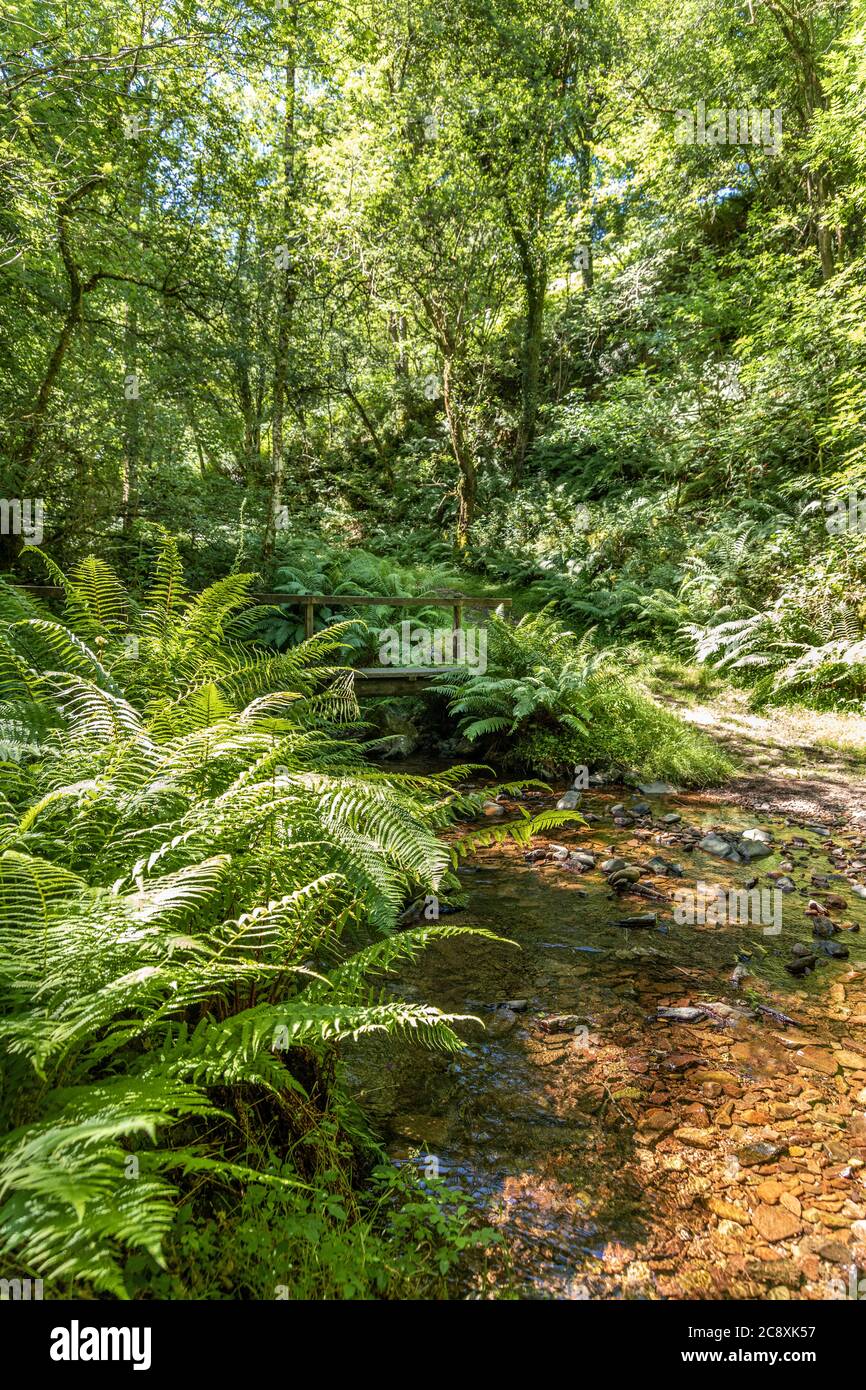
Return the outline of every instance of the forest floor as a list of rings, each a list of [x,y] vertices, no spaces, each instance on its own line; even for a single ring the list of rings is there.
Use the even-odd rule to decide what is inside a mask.
[[[455,1287],[455,1296],[554,1298],[831,1298],[866,1297],[866,902],[855,889],[866,881],[866,809],[853,721],[799,713],[754,717],[735,693],[716,702],[682,701],[681,713],[722,739],[741,761],[742,772],[721,791],[644,796],[622,787],[585,794],[580,808],[588,822],[543,838],[529,856],[511,842],[484,850],[463,872],[468,908],[458,920],[508,939],[462,938],[433,944],[394,986],[396,994],[484,1020],[460,1025],[468,1047],[457,1059],[412,1048],[396,1058],[372,1043],[358,1048],[348,1065],[368,1112],[377,1119],[395,1157],[430,1165],[467,1191],[505,1240],[491,1267]],[[705,883],[740,889],[754,880],[780,915],[690,923],[677,920],[675,893]],[[747,828],[767,831],[772,851],[752,864],[733,864],[698,845],[714,828],[733,836]],[[637,884],[614,892],[601,863],[615,855],[642,869]],[[555,797],[529,792],[523,804],[537,810],[555,803]],[[815,967],[796,977],[787,969],[809,954]],[[613,807],[642,801],[649,809],[625,816]],[[518,805],[501,801],[502,820]]]
[[[728,687],[718,691],[705,701],[663,689],[656,692],[673,711],[721,743],[738,766],[738,775],[714,794],[721,800],[758,811],[767,810],[823,824],[832,823],[837,817],[866,818],[866,718],[811,710],[804,707],[777,708],[761,715],[749,709],[747,693]]]

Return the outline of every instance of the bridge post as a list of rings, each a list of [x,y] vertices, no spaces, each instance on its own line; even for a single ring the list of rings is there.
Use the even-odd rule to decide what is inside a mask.
[[[309,638],[313,636],[314,632],[314,607],[312,597],[305,595],[304,602],[304,628],[305,638]]]

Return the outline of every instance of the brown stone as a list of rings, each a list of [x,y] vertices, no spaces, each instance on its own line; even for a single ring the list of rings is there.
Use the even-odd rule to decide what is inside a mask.
[[[639,1122],[639,1129],[649,1131],[661,1135],[669,1132],[675,1128],[677,1122],[675,1117],[668,1111],[660,1108],[652,1108],[643,1115]]]
[[[771,1206],[777,1204],[785,1191],[784,1186],[775,1179],[771,1178],[765,1180],[756,1187],[755,1191],[761,1202]]]
[[[791,1238],[803,1229],[802,1224],[794,1215],[778,1205],[773,1207],[762,1203],[752,1214],[752,1222],[763,1238],[770,1242]]]
[[[781,1156],[783,1149],[778,1145],[768,1140],[761,1140],[753,1142],[748,1142],[737,1148],[736,1157],[742,1166],[751,1166],[755,1167],[771,1163]]]
[[[821,1258],[832,1263],[847,1264],[850,1260],[850,1251],[846,1245],[840,1241],[824,1237],[812,1237],[810,1247],[810,1252],[816,1254]]]
[[[845,1069],[849,1069],[859,1071],[866,1070],[866,1056],[841,1048],[834,1051],[833,1055],[837,1063]]]
[[[751,1275],[761,1281],[771,1281],[775,1284],[794,1289],[798,1288],[802,1282],[804,1271],[792,1260],[777,1256],[777,1252],[772,1252],[776,1257],[771,1266],[767,1268],[761,1265],[755,1266],[749,1269]]]
[[[683,1126],[675,1131],[675,1137],[684,1143],[701,1148],[712,1148],[715,1142],[712,1132],[690,1126]]]
[[[709,1128],[710,1122],[708,1114],[704,1106],[698,1103],[694,1103],[686,1107],[683,1112],[683,1118],[687,1119],[694,1127],[701,1129]]]
[[[748,1225],[751,1219],[749,1212],[735,1204],[714,1196],[709,1199],[707,1204],[710,1210],[722,1220],[735,1222],[744,1225]]]
[[[797,1056],[801,1069],[814,1070],[829,1075],[835,1074],[838,1065],[834,1055],[825,1049],[814,1047],[804,1047],[798,1051]]]
[[[840,1213],[828,1212],[822,1212],[820,1215],[820,1223],[824,1226],[832,1229],[845,1230],[849,1229],[852,1223],[850,1218]]]

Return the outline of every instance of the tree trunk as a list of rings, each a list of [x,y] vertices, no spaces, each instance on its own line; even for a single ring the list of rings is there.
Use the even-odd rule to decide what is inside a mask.
[[[540,398],[540,380],[543,322],[546,285],[546,266],[532,266],[525,275],[525,317],[522,350],[521,383],[521,414],[514,460],[513,477],[516,482],[522,475],[526,456],[534,438]]]
[[[782,33],[791,52],[798,79],[797,108],[804,129],[808,129],[816,112],[827,110],[827,103],[819,65],[822,55],[822,47],[810,15],[797,13],[796,9],[776,0],[768,0],[768,8]],[[825,283],[836,271],[833,246],[834,231],[825,221],[826,211],[832,196],[831,182],[827,175],[818,170],[811,170],[806,166],[806,194],[812,211],[811,221],[819,257],[822,279]]]
[[[124,399],[123,417],[122,498],[121,518],[123,532],[128,534],[137,511],[138,491],[139,436],[139,400],[135,398]],[[124,372],[125,378],[136,373],[137,354],[137,317],[134,307],[127,303],[124,340]]]
[[[64,321],[43,373],[36,398],[26,420],[20,446],[13,458],[12,465],[5,485],[11,497],[23,498],[28,492],[35,458],[53,389],[70,344],[82,317],[84,296],[91,284],[83,285],[69,245],[67,220],[72,204],[99,180],[90,179],[59,207],[57,223],[59,249],[69,283],[69,303]],[[3,534],[0,538],[0,568],[8,568],[21,548],[20,537]]]
[[[285,108],[283,139],[283,230],[285,252],[278,312],[278,327],[272,393],[271,436],[271,484],[268,514],[263,546],[263,558],[268,559],[272,556],[281,517],[285,470],[284,426],[288,357],[297,282],[297,274],[293,241],[293,215],[295,147],[296,64],[293,50],[286,67]],[[297,11],[297,5],[292,11],[293,41],[296,33]]]
[[[235,361],[235,378],[243,425],[243,436],[240,451],[236,451],[237,461],[247,486],[260,481],[261,419],[261,402],[259,389],[254,392],[251,376],[250,363],[252,354],[249,306],[245,273],[249,225],[245,222],[238,245],[237,305],[236,310],[239,346]]]
[[[445,356],[443,368],[443,396],[445,413],[452,448],[458,468],[456,542],[459,549],[466,550],[471,543],[471,530],[474,519],[477,491],[477,471],[471,448],[467,440],[460,404],[455,392],[452,357]]]
[[[69,249],[65,221],[62,215],[59,221],[59,243],[70,286],[68,310],[59,335],[44,372],[36,398],[28,419],[15,470],[14,487],[26,489],[52,391],[73,335],[82,317],[84,289]]]
[[[510,202],[506,196],[504,204],[506,217],[520,262],[524,299],[524,318],[521,351],[521,388],[520,417],[512,464],[512,479],[516,484],[522,476],[526,455],[534,437],[539,403],[540,367],[544,308],[547,284],[547,269],[545,257],[532,243],[531,236],[521,226]]]

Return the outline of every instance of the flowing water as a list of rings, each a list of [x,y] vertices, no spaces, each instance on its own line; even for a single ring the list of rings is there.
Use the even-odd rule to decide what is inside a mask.
[[[467,1049],[457,1056],[369,1042],[348,1059],[361,1101],[382,1130],[394,1158],[439,1173],[469,1194],[486,1221],[502,1231],[509,1257],[487,1277],[528,1298],[837,1297],[853,1266],[866,1266],[866,1121],[866,928],[866,904],[853,891],[863,834],[841,827],[822,834],[779,819],[751,820],[742,810],[705,803],[698,794],[650,798],[653,815],[625,828],[613,825],[610,807],[626,795],[585,794],[579,809],[593,819],[534,841],[596,852],[596,867],[582,871],[571,861],[529,861],[514,843],[485,849],[460,873],[468,898],[459,925],[482,927],[506,940],[463,937],[434,944],[394,982],[394,995],[481,1019],[459,1026]],[[771,888],[782,863],[797,889],[783,896],[781,932],[764,922],[677,923],[672,895],[698,883]],[[846,907],[831,912],[850,957],[820,961],[815,972],[795,980],[785,969],[794,942],[814,943],[807,902],[840,893]],[[688,828],[741,830],[758,824],[774,834],[774,853],[750,866],[734,866],[688,844]],[[660,899],[613,893],[599,865],[610,854],[646,868],[655,855],[684,873],[646,872],[639,883]],[[686,1023],[658,1018],[657,1009],[711,1005],[704,1017]],[[454,1288],[455,1296],[487,1296],[491,1287],[470,1273]],[[653,927],[624,928],[622,918],[657,912]],[[533,811],[554,803],[550,797],[526,795]],[[835,875],[823,889],[811,884],[811,874]],[[665,812],[679,812],[680,824],[662,824]]]

